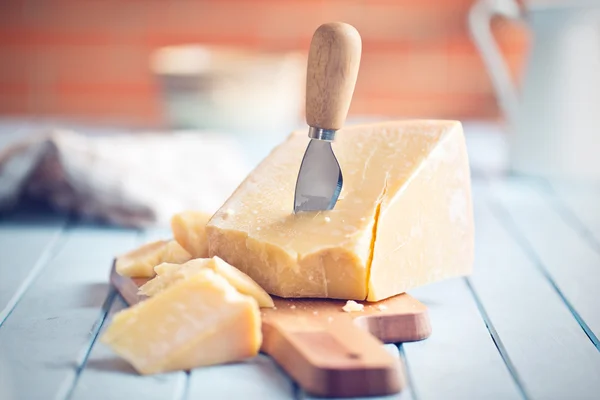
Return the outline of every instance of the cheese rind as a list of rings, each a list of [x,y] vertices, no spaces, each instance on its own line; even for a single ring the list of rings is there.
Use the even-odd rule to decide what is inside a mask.
[[[258,303],[260,307],[265,307],[269,308],[275,306],[270,295],[248,276],[236,268],[230,265],[218,257],[202,259],[193,259],[184,264],[179,264],[163,263],[155,267],[155,271],[157,276],[140,287],[139,293],[148,296],[154,296],[180,280],[186,279],[206,269],[212,270],[219,275],[224,278],[241,293],[253,297]]]
[[[175,283],[156,295],[116,314],[108,328],[101,338],[102,342],[127,361],[141,374],[151,374],[177,370],[181,370],[242,360],[258,354],[262,340],[260,313],[257,302],[252,297],[241,294],[222,277],[207,269],[188,278]]]
[[[294,132],[255,169],[211,219],[206,227],[209,245],[209,255],[220,257],[249,275],[269,293],[283,297],[314,297],[377,301],[427,283],[471,273],[473,253],[473,228],[469,168],[461,125],[455,121],[395,121],[349,127],[341,130],[332,145],[344,175],[344,185],[335,209],[329,211],[293,213],[294,188],[299,168],[308,140],[305,132]]]

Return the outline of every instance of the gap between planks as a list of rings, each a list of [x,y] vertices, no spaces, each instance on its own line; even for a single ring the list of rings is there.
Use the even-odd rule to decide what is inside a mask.
[[[521,396],[525,399],[529,399],[530,398],[525,389],[524,385],[505,348],[481,300],[474,289],[468,277],[464,277],[464,281],[481,317],[484,322],[488,332],[502,359]],[[480,179],[483,184],[484,191],[487,192],[488,180],[489,178],[484,173]],[[474,197],[473,202],[477,201],[486,202],[486,198],[476,199]],[[476,220],[474,224],[478,224]]]
[[[464,278],[464,280],[475,301],[478,310],[495,345],[504,363],[516,385],[521,395],[524,399],[528,399],[532,398],[528,394],[522,381],[504,345],[482,303],[477,293],[470,282],[469,278]]]
[[[179,372],[151,375],[139,375],[130,364],[118,356],[108,347],[96,341],[91,351],[84,369],[83,368],[70,398],[74,400],[94,398],[97,393],[102,393],[103,398],[108,399],[134,398],[179,400],[186,397],[186,372]],[[108,321],[116,314],[127,307],[126,303],[117,293],[107,315]],[[99,333],[100,338],[107,327],[105,322]]]
[[[67,376],[57,394],[56,398],[68,400],[72,397],[75,392],[81,376],[87,364],[88,360],[97,341],[104,325],[108,321],[110,311],[115,301],[119,295],[114,287],[110,286],[108,293],[101,307],[99,316],[92,327],[90,334],[90,339],[86,346],[81,351],[81,355],[78,359],[77,364],[74,369],[72,376]],[[182,400],[186,400],[189,383],[189,371],[186,371],[186,376],[181,395],[177,397]],[[148,241],[148,232],[140,231],[137,232],[136,245],[142,244],[144,242]]]
[[[68,399],[72,396],[83,370],[84,370],[93,347],[97,340],[102,327],[107,318],[110,309],[116,297],[116,290],[111,287],[101,307],[99,316],[94,324],[90,333],[90,339],[87,345],[82,350],[79,357],[72,376],[71,377],[67,376],[58,392],[56,399]]]
[[[0,329],[8,318],[30,287],[41,273],[46,266],[58,252],[65,241],[65,237],[64,233],[68,231],[71,226],[71,222],[69,221],[63,223],[58,232],[56,232],[54,236],[45,248],[33,267],[19,286],[16,291],[0,314]]]
[[[600,243],[591,229],[568,204],[568,201],[560,194],[558,192],[552,182],[545,180],[543,181],[546,193],[543,194],[550,195],[555,200],[551,202],[551,205],[563,219],[563,220],[582,236],[582,237],[594,250],[600,254]],[[600,195],[599,197],[599,203],[600,201]]]
[[[527,182],[529,187],[540,195],[561,218],[568,225],[586,241],[590,247],[600,254],[600,242],[596,237],[592,229],[573,208],[565,197],[557,188],[560,183],[554,182],[550,179],[538,177],[518,177],[518,181]],[[593,188],[589,190],[589,197],[596,195],[600,202],[600,196],[593,193]],[[491,179],[485,177],[488,183],[491,183]],[[579,186],[576,186],[575,191]]]
[[[407,386],[405,390],[410,391],[409,397],[413,400],[419,400],[419,397],[414,385],[414,381],[406,355],[404,350],[403,343],[396,344],[397,345],[400,358],[404,365],[404,369]]]
[[[549,272],[537,253],[524,233],[519,228],[511,215],[505,207],[499,202],[490,203],[490,208],[497,218],[505,228],[509,232],[516,238],[519,245],[540,272],[553,288],[571,313],[581,328],[599,352],[600,350],[600,342],[598,338],[565,295]]]
[[[484,173],[473,184],[474,189],[478,188],[482,191],[493,196],[492,186],[495,182],[502,181],[510,184],[514,182],[526,182],[529,189],[537,193],[555,214],[579,236],[596,252],[600,254],[600,246],[587,226],[568,205],[555,191],[551,182],[545,179],[530,177],[506,177],[500,180]],[[526,234],[521,231],[516,222],[502,201],[496,199],[492,201],[487,201],[491,211],[504,229],[516,238],[519,246],[529,258],[544,278],[548,281],[593,345],[600,351],[600,340],[561,290],[529,240]],[[544,187],[546,191],[540,191],[540,187]],[[556,200],[551,201],[550,196]]]
[[[179,397],[180,400],[187,400],[189,396],[190,382],[191,381],[190,377],[191,373],[188,369],[186,372],[185,370],[185,375],[183,385],[181,392],[181,394]]]

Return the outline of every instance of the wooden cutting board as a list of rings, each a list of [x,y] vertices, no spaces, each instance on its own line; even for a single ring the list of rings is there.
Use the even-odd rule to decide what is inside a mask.
[[[345,301],[326,299],[286,299],[274,297],[275,309],[261,308],[263,339],[261,351],[271,356],[308,394],[325,397],[355,397],[388,395],[399,392],[407,385],[402,363],[383,348],[382,343],[394,343],[416,341],[426,338],[432,333],[426,306],[407,294],[402,294],[376,303],[364,303],[364,311],[348,312],[342,311]],[[123,277],[117,274],[113,265],[110,276],[111,282],[130,306],[146,299],[137,294],[138,288],[148,280]]]

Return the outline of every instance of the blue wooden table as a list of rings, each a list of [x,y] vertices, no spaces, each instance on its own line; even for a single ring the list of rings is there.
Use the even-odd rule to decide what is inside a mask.
[[[566,183],[502,177],[481,166],[473,166],[473,189],[476,224],[476,261],[473,275],[465,279],[452,279],[410,292],[429,307],[434,334],[426,341],[386,346],[389,351],[402,359],[407,367],[410,388],[392,399],[600,399],[600,185]],[[0,216],[0,399],[284,399],[309,398],[268,357],[261,355],[244,363],[143,377],[96,340],[112,315],[126,305],[108,284],[108,273],[113,256],[151,239],[168,237],[168,231],[158,229],[143,231],[88,224],[29,206],[19,211]],[[478,162],[480,136],[475,131],[468,138],[474,164]]]

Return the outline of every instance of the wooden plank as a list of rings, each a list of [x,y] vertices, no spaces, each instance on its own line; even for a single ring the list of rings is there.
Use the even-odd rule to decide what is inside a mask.
[[[509,182],[495,182],[492,186],[492,193],[503,215],[500,216],[512,235],[516,236],[521,244],[555,288],[595,346],[600,349],[598,338],[600,334],[600,314],[597,309],[600,302],[600,254],[581,233],[568,223],[567,219],[551,206],[551,199],[530,181],[520,180],[513,180]]]
[[[114,254],[131,248],[135,244],[136,232],[131,230],[105,228],[94,226],[78,226],[67,231],[61,249],[42,272],[0,329],[0,364],[9,365],[8,377],[3,377],[9,386],[4,390],[19,394],[20,398],[28,399],[60,397],[67,394],[96,337],[98,325],[104,318],[103,306],[109,292],[109,286],[107,282],[108,267]]]
[[[412,378],[414,396],[420,400],[433,399],[516,399],[523,398],[520,389],[511,375],[495,345],[478,309],[477,305],[464,279],[453,279],[421,287],[409,293],[428,306],[433,330],[432,335],[424,341],[403,344],[407,360],[407,366]]]
[[[178,372],[145,376],[140,375],[125,361],[117,356],[106,346],[96,341],[85,366],[72,393],[71,399],[89,399],[101,393],[103,399],[131,399],[142,398],[150,400],[182,399],[186,388],[187,376],[186,372]],[[100,334],[105,330],[114,314],[126,307],[124,302],[120,297],[116,296]]]
[[[498,338],[496,342],[510,363],[524,390],[532,399],[594,398],[600,391],[600,356],[552,285],[503,226],[499,217],[493,213],[483,193],[475,200],[476,242],[476,259],[474,273],[470,278],[471,285],[485,311],[488,325]]]
[[[0,269],[0,327],[21,297],[43,268],[55,249],[61,232],[65,225],[65,218],[58,216],[28,216],[18,215],[0,220],[0,252],[1,258]]]
[[[387,396],[367,397],[357,398],[350,398],[353,400],[413,400],[412,392],[410,386],[404,389],[401,393],[393,395]],[[393,344],[384,345],[385,349],[396,358],[400,358],[400,354],[399,350],[397,346]],[[299,390],[298,396],[300,399],[313,400],[322,399],[324,398],[310,396],[305,393],[301,390]]]
[[[261,354],[245,362],[199,368],[191,370],[187,399],[191,400],[204,398],[211,399],[290,399],[294,398],[294,384],[280,368],[266,355]]]
[[[552,190],[562,204],[567,208],[566,212],[572,214],[576,219],[575,223],[580,225],[585,234],[589,234],[594,241],[597,248],[600,248],[600,184],[593,185],[591,184],[577,184],[561,182],[559,183],[551,182]]]

